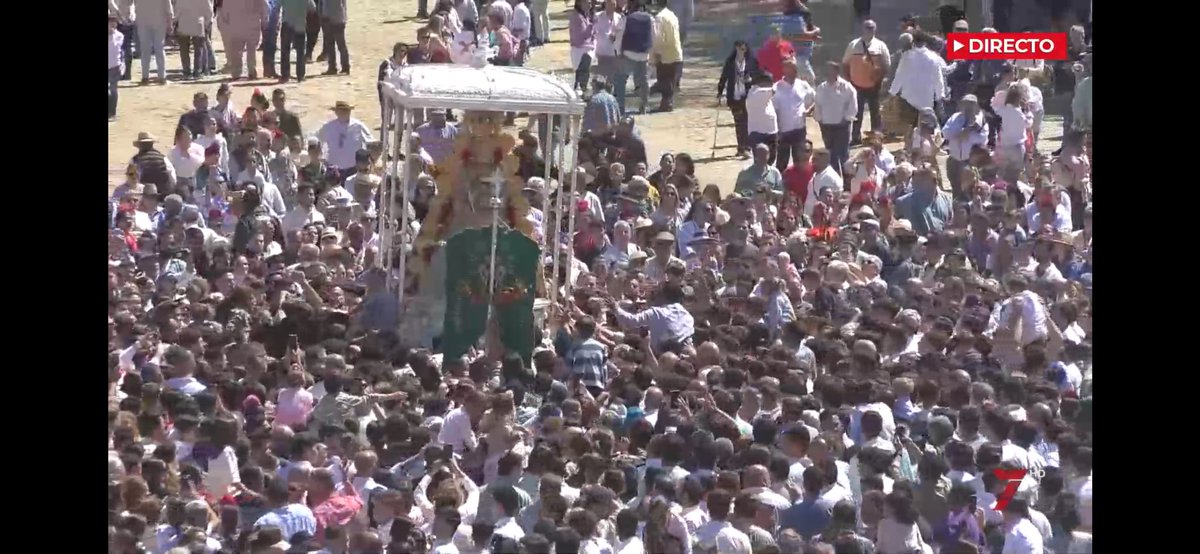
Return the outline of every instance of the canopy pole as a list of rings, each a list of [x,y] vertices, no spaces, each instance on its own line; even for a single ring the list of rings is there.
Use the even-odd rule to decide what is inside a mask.
[[[560,169],[569,167],[570,177],[570,203],[568,215],[568,226],[567,235],[571,247],[572,263],[574,260],[573,241],[578,200],[576,199],[577,175],[576,167],[577,157],[568,161],[566,153],[566,141],[560,147]],[[568,117],[563,137],[570,137],[574,140],[573,144],[577,144],[579,126],[575,117]],[[567,276],[564,291],[564,297],[570,301],[573,284],[571,277],[571,267],[566,267]],[[586,195],[581,195],[579,199],[585,199]]]
[[[392,151],[395,142],[389,140],[388,125],[391,120],[394,108],[391,98],[384,95],[381,119],[381,143],[384,156],[384,184],[380,192],[380,204],[377,208],[376,232],[382,240],[390,240],[389,220],[392,216],[391,200],[392,196],[392,183],[393,179],[388,176],[388,169],[396,157],[396,152]],[[390,249],[385,250],[381,249],[374,258],[375,267],[385,268],[390,267],[391,254]],[[390,244],[389,241],[382,244]]]
[[[395,126],[396,142],[405,158],[403,169],[397,171],[398,183],[401,201],[401,225],[399,230],[401,238],[401,243],[399,247],[399,275],[398,300],[403,311],[406,288],[406,263],[408,255],[409,238],[406,234],[409,224],[409,200],[408,196],[409,162],[407,154],[410,149],[410,134],[408,130],[412,114],[410,109],[402,109],[399,123]],[[394,161],[394,167],[399,167],[399,154]],[[415,247],[415,236],[410,244]],[[393,245],[389,243],[386,247],[390,249]]]

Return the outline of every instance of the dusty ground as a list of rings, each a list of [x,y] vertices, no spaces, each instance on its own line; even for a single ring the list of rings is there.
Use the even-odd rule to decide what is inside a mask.
[[[698,163],[697,174],[703,184],[718,184],[724,190],[731,191],[737,172],[748,163],[733,157],[736,149],[731,114],[716,103],[716,81],[720,69],[715,60],[725,47],[717,31],[735,3],[728,0],[699,0],[697,29],[688,39],[681,96],[673,113],[640,116],[638,120],[652,164],[662,151],[689,152]],[[328,108],[341,99],[360,106],[356,116],[377,128],[379,124],[375,81],[378,64],[388,55],[394,42],[415,42],[416,30],[423,23],[412,16],[416,13],[416,0],[349,0],[349,20],[347,38],[354,73],[348,76],[320,76],[324,64],[310,65],[305,83],[281,85],[288,93],[290,107],[301,114],[304,130],[311,133],[332,116]],[[165,152],[178,117],[190,108],[193,93],[204,90],[213,98],[220,78],[185,83],[178,81],[180,62],[177,52],[168,51],[168,85],[139,86],[134,82],[122,82],[117,121],[109,123],[109,188],[121,181],[125,163],[134,152],[131,142],[141,130],[157,135]],[[552,43],[534,51],[529,65],[571,79],[566,24],[570,6],[560,0],[551,0]],[[262,79],[254,82],[235,81],[233,103],[243,110],[255,86],[267,93],[278,84],[273,80]],[[1056,139],[1061,133],[1061,125],[1048,115],[1043,139]],[[815,122],[809,120],[809,136],[819,148],[821,144]],[[220,40],[213,36],[220,64],[224,61]],[[713,122],[718,122],[715,157],[713,147]],[[846,42],[826,35],[838,50]],[[770,11],[760,1],[753,11]],[[140,73],[140,62],[134,60],[134,77]],[[651,106],[658,100],[652,95]]]

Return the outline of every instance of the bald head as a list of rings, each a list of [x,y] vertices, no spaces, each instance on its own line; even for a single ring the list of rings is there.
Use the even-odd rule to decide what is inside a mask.
[[[862,39],[867,40],[873,39],[875,35],[877,30],[877,24],[873,19],[868,19],[863,22],[862,27]]]
[[[663,397],[663,393],[661,389],[657,387],[651,387],[646,390],[644,401],[644,406],[646,411],[657,410],[661,404]]]
[[[702,366],[719,364],[720,358],[720,348],[714,341],[706,341],[697,348],[697,358]]]

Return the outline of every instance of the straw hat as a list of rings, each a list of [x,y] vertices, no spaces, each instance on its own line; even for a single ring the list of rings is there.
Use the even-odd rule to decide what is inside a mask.
[[[335,111],[342,110],[354,110],[355,106],[345,101],[340,100],[335,102],[335,104],[330,109]]]
[[[139,132],[136,140],[132,143],[134,147],[144,144],[153,144],[158,140],[151,133],[147,132]]]

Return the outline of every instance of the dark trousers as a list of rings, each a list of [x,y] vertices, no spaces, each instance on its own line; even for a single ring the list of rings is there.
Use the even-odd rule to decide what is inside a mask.
[[[428,0],[418,0],[418,8],[417,17],[422,18],[428,18]]]
[[[958,160],[949,155],[946,160],[946,165],[948,177],[953,194],[954,201],[967,201],[972,193],[972,191],[966,191],[962,189],[962,179],[961,177],[963,170],[969,164]]]
[[[133,42],[136,37],[136,28],[132,25],[118,25],[118,31],[122,33],[123,37],[122,49],[123,59],[125,62],[125,70],[121,77],[122,80],[130,80],[133,57]]]
[[[322,24],[320,17],[315,13],[311,12],[307,14],[305,35],[306,39],[305,52],[307,61],[312,61],[312,57],[321,34]]]
[[[119,81],[122,80],[122,74],[119,67],[109,68],[108,81],[108,115],[110,118],[115,117],[118,101]]]
[[[276,71],[276,55],[279,48],[280,36],[282,24],[277,22],[275,27],[268,26],[263,32],[262,39],[262,63],[264,75],[268,77],[273,77],[278,75]]]
[[[675,62],[673,63],[662,63],[656,64],[656,74],[657,84],[661,90],[661,95],[660,110],[668,110],[673,109],[673,101],[678,85],[676,76],[682,66],[681,62]]]
[[[588,91],[588,82],[590,75],[590,69],[593,61],[591,55],[586,53],[581,56],[579,65],[575,70],[575,87],[579,89],[582,94]]]
[[[194,36],[178,35],[178,39],[183,75],[187,78],[201,74],[207,70],[208,60],[206,52],[206,42],[204,36]]]
[[[739,100],[728,100],[727,103],[734,120],[735,132],[739,154],[750,149],[750,143],[747,131],[748,116],[745,106],[745,99]]]
[[[748,133],[747,139],[748,143],[748,148],[752,150],[759,144],[766,144],[769,149],[769,154],[768,163],[774,163],[776,156],[778,136],[774,134],[760,133],[758,132]]]
[[[290,67],[291,63],[291,54],[294,47],[296,57],[296,78],[301,80],[305,78],[306,60],[306,37],[304,29],[294,30],[287,24],[282,24],[281,29],[281,68],[281,76],[286,79],[291,77]]]
[[[786,169],[791,161],[800,159],[801,149],[805,148],[806,134],[806,129],[803,127],[780,133],[778,143],[777,154],[775,162],[776,167],[782,172]]]
[[[845,165],[849,161],[850,122],[845,122],[838,124],[820,124],[822,139],[826,148],[830,153],[830,165],[841,174]]]
[[[864,112],[864,107],[869,107],[869,112],[871,120],[871,131],[876,131],[880,128],[882,121],[880,106],[880,85],[870,89],[866,89],[855,87],[857,95],[857,114],[851,132],[851,136],[856,142],[861,140],[861,134]]]
[[[346,24],[327,21],[322,21],[322,29],[324,33],[324,52],[327,57],[327,68],[329,72],[335,72],[337,69],[337,64],[335,58],[335,47],[340,58],[342,71],[348,72],[350,69],[350,60],[345,35]]]

